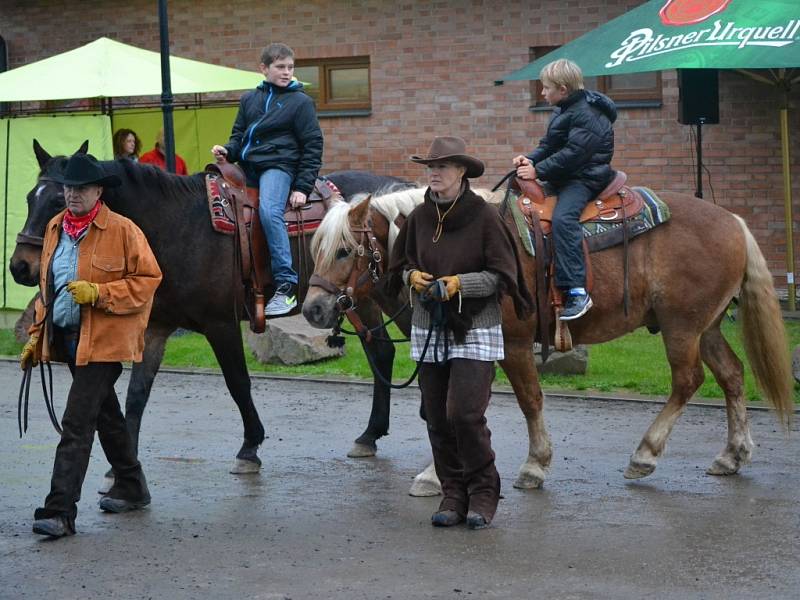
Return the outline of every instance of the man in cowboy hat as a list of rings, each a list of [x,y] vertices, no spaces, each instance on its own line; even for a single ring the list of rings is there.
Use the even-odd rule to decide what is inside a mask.
[[[77,506],[95,432],[115,473],[115,484],[100,502],[100,508],[108,512],[123,512],[143,507],[150,503],[150,496],[141,466],[136,457],[114,388],[122,369],[121,361],[141,361],[146,327],[155,291],[161,280],[161,271],[143,233],[133,222],[111,211],[101,200],[105,188],[117,186],[120,182],[116,176],[106,174],[94,156],[78,153],[69,158],[62,175],[55,180],[63,184],[66,208],[54,217],[45,228],[40,271],[40,298],[36,303],[34,325],[29,329],[30,337],[19,358],[23,369],[39,360],[67,362],[73,377],[62,421],[63,432],[56,451],[50,492],[43,507],[35,510],[33,532],[55,538],[74,534]]]
[[[484,413],[488,406],[495,361],[505,358],[499,298],[506,293],[512,300],[518,315],[525,319],[533,302],[524,282],[519,258],[511,232],[496,209],[470,189],[469,178],[479,177],[484,171],[483,162],[467,153],[464,140],[457,137],[436,137],[426,156],[412,156],[410,160],[427,166],[429,183],[424,202],[412,211],[402,228],[394,245],[391,271],[402,274],[403,281],[411,287],[413,298],[411,345],[412,358],[420,362],[419,383],[436,472],[442,484],[443,499],[432,519],[433,526],[448,527],[466,521],[471,530],[484,528],[493,520],[500,495],[500,482]],[[425,351],[426,340],[432,327],[440,330]]]

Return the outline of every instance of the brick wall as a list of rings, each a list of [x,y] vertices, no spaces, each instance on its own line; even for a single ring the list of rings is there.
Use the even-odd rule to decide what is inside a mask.
[[[178,55],[240,68],[255,68],[261,48],[269,41],[285,41],[295,48],[298,59],[370,55],[371,65],[372,116],[324,119],[326,171],[355,168],[418,179],[424,175],[420,167],[408,162],[406,156],[425,150],[434,134],[457,134],[466,138],[472,151],[486,161],[488,169],[480,184],[490,185],[509,169],[512,155],[530,150],[545,128],[547,113],[529,113],[530,91],[527,82],[513,82],[496,88],[492,81],[528,62],[528,47],[562,44],[642,3],[633,0],[461,1],[364,0],[336,1],[234,0],[224,3],[207,0],[170,0],[171,50]],[[785,237],[778,110],[781,98],[775,88],[749,80],[736,72],[720,73],[720,124],[704,127],[704,162],[711,177],[704,180],[705,196],[745,217],[767,256],[779,287],[785,286]],[[151,0],[104,1],[82,0],[78,11],[70,0],[0,1],[0,33],[8,43],[12,68],[76,47],[103,35],[154,50],[159,49],[156,3]],[[693,143],[688,126],[677,124],[677,75],[672,71],[663,73],[663,107],[650,109],[622,109],[616,127],[617,152],[614,165],[627,171],[632,181],[657,189],[694,193]],[[800,115],[797,90],[793,91],[790,121],[794,197],[800,199]]]

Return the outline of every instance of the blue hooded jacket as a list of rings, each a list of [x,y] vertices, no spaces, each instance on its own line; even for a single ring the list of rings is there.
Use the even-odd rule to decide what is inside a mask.
[[[283,88],[264,81],[257,88],[243,95],[229,141],[225,146],[228,152],[228,161],[239,162],[250,180],[256,179],[265,170],[275,168],[285,171],[293,177],[292,189],[307,194],[311,193],[322,162],[323,138],[312,99],[302,91],[302,84],[295,81]]]
[[[614,136],[612,124],[617,118],[616,106],[610,98],[598,92],[579,90],[570,95],[556,106],[545,136],[540,141],[539,145],[528,157],[534,164],[538,178],[551,183],[557,187],[569,181],[579,180],[598,192],[609,183],[613,175],[610,165],[614,150]]]

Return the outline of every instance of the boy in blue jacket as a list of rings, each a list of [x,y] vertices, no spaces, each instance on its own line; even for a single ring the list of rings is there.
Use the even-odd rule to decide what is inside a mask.
[[[558,198],[553,215],[552,229],[555,246],[555,285],[566,293],[565,307],[560,320],[572,320],[581,317],[592,307],[592,301],[585,288],[585,271],[582,228],[579,222],[580,216],[587,203],[608,185],[615,174],[610,166],[614,148],[614,137],[612,123],[617,119],[616,107],[611,99],[600,93],[584,90],[583,77],[579,66],[566,59],[560,59],[546,65],[540,73],[543,89],[542,94],[546,101],[556,107],[545,136],[541,139],[538,147],[529,155],[519,155],[512,160],[521,179],[539,179],[549,183],[557,190]]]
[[[296,289],[298,277],[293,268],[288,235],[283,216],[287,200],[293,208],[304,205],[313,187],[322,163],[323,139],[312,99],[302,91],[302,84],[293,79],[294,67],[294,53],[286,44],[274,43],[263,49],[260,67],[265,79],[257,88],[243,95],[229,141],[225,146],[215,145],[211,149],[216,159],[239,163],[250,182],[259,181],[259,214],[271,255],[271,266],[276,292],[265,308],[266,317],[285,315],[297,306]]]

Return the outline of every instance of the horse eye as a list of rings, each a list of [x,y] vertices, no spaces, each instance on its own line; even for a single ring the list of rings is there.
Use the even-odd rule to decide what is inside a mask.
[[[337,250],[336,255],[336,259],[338,260],[346,258],[352,253],[352,249],[348,248],[341,248]]]

